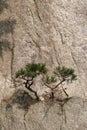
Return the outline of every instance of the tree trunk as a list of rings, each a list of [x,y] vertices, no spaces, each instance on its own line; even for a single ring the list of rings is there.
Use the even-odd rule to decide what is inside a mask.
[[[51,99],[54,99],[55,98],[54,93],[55,92],[51,92]]]
[[[30,83],[29,83],[28,79],[25,84],[25,86],[30,92],[31,90],[32,94],[33,92],[36,98],[36,100],[39,100],[39,98],[36,91],[31,88],[32,84],[33,86],[33,81]]]

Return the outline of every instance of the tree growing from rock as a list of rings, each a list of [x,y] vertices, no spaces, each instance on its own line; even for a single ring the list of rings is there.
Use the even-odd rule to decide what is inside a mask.
[[[64,92],[67,97],[69,96],[67,92],[66,93],[66,88],[63,87],[63,83],[66,82],[71,82],[77,79],[77,75],[75,73],[74,69],[65,67],[63,66],[64,67],[57,66],[59,67],[56,67],[53,73],[55,74],[52,76],[48,76],[48,75],[43,78],[44,85],[46,86],[51,90],[50,97],[52,98],[56,97],[54,95],[56,91],[57,88],[61,87],[63,92]]]
[[[16,78],[22,79],[25,81],[23,83],[28,90],[33,93],[34,93],[35,96],[38,101],[39,99],[37,92],[32,88],[33,83],[34,85],[34,80],[38,75],[42,74],[46,74],[47,70],[46,66],[44,65],[46,64],[38,63],[30,63],[32,64],[28,64],[23,68],[25,69],[22,68],[16,72]]]
[[[66,88],[63,87],[63,83],[66,82],[71,82],[75,80],[76,80],[77,77],[74,70],[75,69],[64,67],[65,66],[61,67],[59,66],[54,69],[53,74],[52,76],[48,76],[47,73],[47,69],[45,64],[39,63],[30,63],[32,64],[27,64],[24,68],[23,70],[23,68],[17,71],[16,74],[16,78],[23,79],[24,81],[23,83],[26,89],[27,88],[30,92],[34,93],[35,96],[38,101],[39,99],[39,97],[37,93],[32,87],[34,83],[34,79],[39,75],[43,75],[43,76],[42,80],[45,86],[50,89],[51,92],[47,94],[49,94],[51,98],[55,98],[55,93],[58,88],[61,88],[62,89],[62,93],[63,91],[67,97],[69,96],[67,92],[66,93]]]

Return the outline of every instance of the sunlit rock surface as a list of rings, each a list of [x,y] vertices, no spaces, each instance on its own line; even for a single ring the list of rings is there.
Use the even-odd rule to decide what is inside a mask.
[[[18,91],[18,92],[14,94],[13,98],[12,98],[7,102],[4,100],[2,104],[0,106],[0,130],[38,130],[76,130],[86,130],[87,128],[87,101],[84,102],[81,98],[79,98],[75,97],[69,100],[63,105],[63,103],[61,102],[56,101],[52,102],[52,101],[41,103],[43,102],[35,102],[27,93],[22,91]]]
[[[36,62],[40,62],[44,63],[48,66],[49,70],[57,66],[57,65],[61,65],[74,68],[78,76],[78,80],[71,84],[67,84],[67,91],[70,96],[80,97],[76,99],[73,99],[67,103],[64,107],[66,111],[66,117],[61,114],[57,114],[60,108],[58,104],[58,110],[56,102],[51,108],[46,117],[44,117],[45,113],[43,109],[47,109],[46,108],[45,104],[40,103],[34,104],[30,108],[30,112],[29,109],[25,119],[24,116],[25,110],[22,110],[13,106],[6,108],[6,103],[3,104],[0,109],[0,119],[1,125],[0,123],[1,130],[17,130],[21,129],[26,130],[68,130],[86,130],[87,128],[86,121],[87,123],[87,116],[86,103],[84,104],[87,98],[87,1],[85,0],[0,0],[0,101],[4,99],[8,102],[9,98],[13,95],[16,90],[13,80],[16,71],[27,63]],[[42,92],[43,88],[39,86],[39,82],[36,87],[39,92]],[[37,112],[37,117],[36,115],[32,112]],[[41,115],[40,113],[41,110]],[[66,122],[65,119],[66,118]]]

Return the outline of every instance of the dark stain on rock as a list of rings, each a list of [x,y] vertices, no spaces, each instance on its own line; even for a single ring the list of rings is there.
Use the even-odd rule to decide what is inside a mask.
[[[33,104],[37,103],[37,101],[31,97],[28,93],[29,92],[27,92],[23,90],[20,90],[20,89],[16,91],[13,95],[11,100],[11,104],[15,105],[16,104],[19,106],[17,107],[21,109],[25,109],[25,110],[29,108],[29,106],[33,105]]]
[[[5,35],[11,33],[13,34],[14,26],[16,24],[16,20],[12,19],[8,19],[10,18],[0,21],[0,36]]]
[[[11,50],[10,46],[10,42],[7,40],[4,40],[0,41],[0,57],[3,57],[3,51],[7,51]]]
[[[0,12],[1,14],[4,9],[8,9],[8,5],[4,0],[0,0]]]

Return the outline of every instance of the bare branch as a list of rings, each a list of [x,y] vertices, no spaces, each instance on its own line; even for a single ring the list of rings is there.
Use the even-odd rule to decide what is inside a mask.
[[[31,87],[33,84],[33,77],[32,80],[29,81],[28,79],[25,83],[25,87],[30,91],[35,94],[36,99],[39,100],[39,98],[36,91],[31,88]],[[30,81],[31,81],[31,82],[30,83]]]
[[[62,85],[62,89],[64,93],[65,93],[67,97],[69,96],[65,90],[66,90],[66,88],[64,89]]]
[[[53,89],[55,89],[64,82],[65,82],[65,79],[64,79],[58,83]]]
[[[52,89],[48,84],[44,82],[44,85],[51,89]]]

